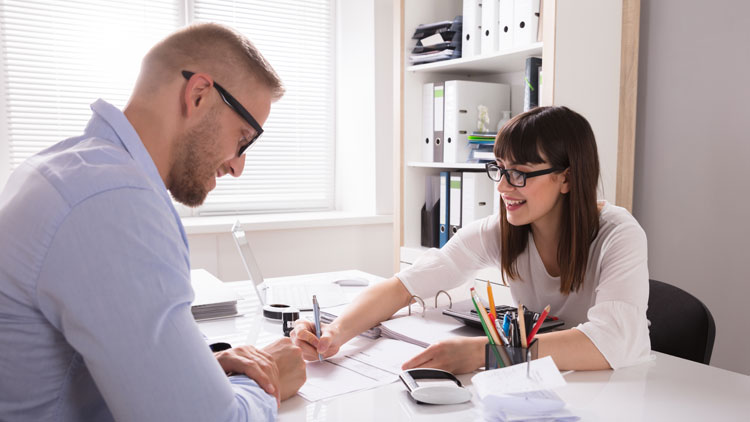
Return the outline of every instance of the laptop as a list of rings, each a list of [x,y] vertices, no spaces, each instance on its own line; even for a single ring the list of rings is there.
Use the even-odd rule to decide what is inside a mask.
[[[232,235],[253,286],[263,306],[270,305],[286,305],[303,311],[312,309],[312,296],[316,295],[321,308],[336,306],[347,303],[342,287],[329,279],[317,279],[313,278],[302,281],[275,283],[265,283],[264,279],[244,232],[238,220],[232,228]]]

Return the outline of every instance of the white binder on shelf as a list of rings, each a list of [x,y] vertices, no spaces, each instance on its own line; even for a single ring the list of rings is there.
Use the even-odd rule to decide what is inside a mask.
[[[450,209],[450,172],[444,171],[440,173],[440,200],[439,223],[439,246],[441,247],[445,245],[449,239]]]
[[[520,47],[537,42],[539,20],[540,0],[515,0],[514,15],[514,26],[513,43],[514,47]]]
[[[514,43],[513,38],[514,40],[514,4],[515,0],[499,0],[498,13],[498,28],[497,32],[498,36],[498,51],[505,51],[513,48]]]
[[[444,83],[435,83],[433,89],[433,104],[434,108],[433,121],[433,162],[443,162],[444,136]]]
[[[488,55],[498,51],[498,0],[482,0],[481,13],[481,55]]]
[[[422,110],[422,136],[420,140],[421,144],[421,161],[426,162],[432,162],[434,153],[433,148],[434,123],[433,119],[434,113],[434,104],[433,95],[434,83],[427,83],[423,85]]]
[[[450,172],[450,210],[449,215],[450,225],[449,238],[456,234],[458,230],[462,227],[462,180],[463,172]]]
[[[481,15],[482,13],[481,0],[463,0],[462,58],[468,58],[478,56],[481,52]]]
[[[510,86],[505,84],[482,82],[453,80],[445,82],[445,116],[444,135],[445,139],[442,157],[442,161],[446,163],[467,163],[471,149],[467,136],[476,130],[479,113],[477,107],[481,105],[487,107],[490,120],[487,127],[494,131],[505,110],[511,110],[510,95]]]
[[[494,210],[493,202],[494,200],[494,182],[487,176],[486,172],[464,172],[462,183],[462,208],[461,212],[462,218],[462,225],[465,225],[493,214]]]

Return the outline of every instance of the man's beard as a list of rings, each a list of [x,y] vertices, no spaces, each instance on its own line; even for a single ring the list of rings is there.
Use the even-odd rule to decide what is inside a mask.
[[[219,164],[215,158],[219,150],[219,145],[215,140],[219,127],[215,120],[218,113],[210,112],[198,126],[188,131],[176,144],[179,149],[175,163],[170,174],[171,184],[169,188],[172,197],[178,202],[190,207],[197,207],[204,202],[209,192],[207,181],[214,177]]]

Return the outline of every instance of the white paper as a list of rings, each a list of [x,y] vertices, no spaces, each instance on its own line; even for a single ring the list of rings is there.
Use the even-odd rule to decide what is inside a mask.
[[[310,401],[317,401],[356,391],[375,387],[396,381],[401,370],[401,366],[404,362],[425,349],[414,345],[395,340],[382,338],[377,340],[369,340],[362,338],[357,338],[345,345],[337,355],[322,362],[315,361],[307,363],[307,381],[299,390],[299,395]]]
[[[421,39],[422,46],[426,46],[425,47],[434,45],[439,44],[444,42],[443,38],[442,38],[441,34],[437,33],[432,35],[425,38]]]
[[[204,269],[191,270],[191,284],[195,294],[195,299],[192,304],[193,307],[200,306],[211,305],[225,303],[236,303],[241,297],[237,294],[223,282]]]
[[[551,357],[547,357],[532,361],[530,367],[524,363],[479,373],[472,378],[472,382],[482,403],[485,421],[511,422],[530,421],[576,421],[580,419],[565,409],[566,404],[558,395],[550,390],[567,384]]]
[[[477,336],[477,329],[469,327],[451,317],[442,314],[443,307],[438,309],[428,309],[423,316],[421,311],[412,312],[412,316],[405,316],[388,320],[381,323],[381,334],[384,336],[408,342],[425,348],[432,344],[442,340],[459,336]]]
[[[314,361],[307,364],[307,380],[297,393],[308,401],[317,401],[360,390],[371,388],[388,383],[393,381],[393,379],[383,380],[374,379],[345,367],[336,365],[329,361],[318,362]]]
[[[528,365],[524,363],[511,366],[482,372],[472,377],[472,382],[481,398],[491,394],[509,394],[552,389],[564,386],[566,382],[550,356],[539,359],[530,362],[529,374],[527,377],[527,369]]]

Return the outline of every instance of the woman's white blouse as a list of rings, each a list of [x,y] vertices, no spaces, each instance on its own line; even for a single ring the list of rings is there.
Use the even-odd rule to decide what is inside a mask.
[[[579,291],[565,295],[560,292],[560,277],[551,277],[546,270],[530,233],[527,249],[517,257],[519,280],[508,280],[513,301],[522,303],[531,310],[539,312],[547,305],[551,305],[551,312],[566,322],[565,328],[573,327],[588,336],[614,369],[638,363],[648,359],[650,347],[648,323],[646,316],[649,289],[647,261],[647,241],[644,231],[627,210],[605,202],[600,213],[600,231],[590,247],[588,264],[583,285]],[[396,275],[413,295],[428,298],[434,296],[437,291],[453,289],[472,279],[476,271],[488,267],[500,268],[500,226],[498,214],[474,222],[459,230],[442,249],[429,249],[410,267]]]

